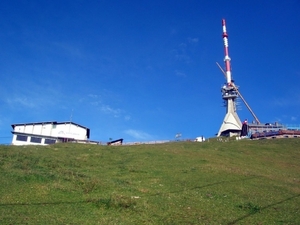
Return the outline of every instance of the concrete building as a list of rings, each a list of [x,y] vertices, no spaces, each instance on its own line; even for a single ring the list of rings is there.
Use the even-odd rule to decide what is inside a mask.
[[[13,136],[12,141],[12,145],[45,145],[52,144],[60,142],[80,142],[84,143],[88,142],[90,135],[90,129],[81,125],[71,122],[62,122],[51,121],[47,122],[40,122],[28,123],[12,124],[13,131],[12,132]]]

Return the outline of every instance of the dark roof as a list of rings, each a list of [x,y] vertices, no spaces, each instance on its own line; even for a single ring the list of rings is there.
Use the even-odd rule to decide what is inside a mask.
[[[87,130],[87,136],[89,139],[90,135],[90,129],[79,124],[73,122],[67,121],[63,122],[51,121],[47,121],[43,122],[37,122],[25,123],[21,123],[13,124],[11,125],[13,129],[17,126],[31,125],[35,125],[52,124],[56,125],[65,124],[72,124],[76,126],[78,126]]]
[[[109,145],[114,143],[119,142],[123,143],[123,139],[122,138],[120,139],[114,140],[107,143]]]

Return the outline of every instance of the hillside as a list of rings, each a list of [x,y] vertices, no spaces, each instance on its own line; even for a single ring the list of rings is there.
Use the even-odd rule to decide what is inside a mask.
[[[78,144],[58,144],[47,146],[0,146],[0,153],[0,203],[0,224],[7,224],[300,224],[300,138],[288,139],[262,140],[253,141],[249,140],[222,142],[214,140],[205,143],[179,142],[151,145],[121,146],[105,146]]]

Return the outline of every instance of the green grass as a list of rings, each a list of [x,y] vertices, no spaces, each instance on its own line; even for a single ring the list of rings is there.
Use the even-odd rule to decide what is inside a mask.
[[[77,144],[60,144],[48,146],[0,146],[0,224],[171,224],[300,224],[300,139],[289,139],[263,140],[253,141],[247,140],[223,142],[212,141],[203,143],[179,142],[151,145],[121,146],[104,146]]]

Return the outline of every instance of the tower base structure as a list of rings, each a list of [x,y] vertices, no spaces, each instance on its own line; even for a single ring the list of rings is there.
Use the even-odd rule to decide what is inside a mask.
[[[227,101],[227,111],[225,117],[218,133],[217,136],[228,136],[230,137],[235,136],[239,136],[242,129],[242,124],[235,110],[235,104],[234,99],[230,98],[228,98]]]

